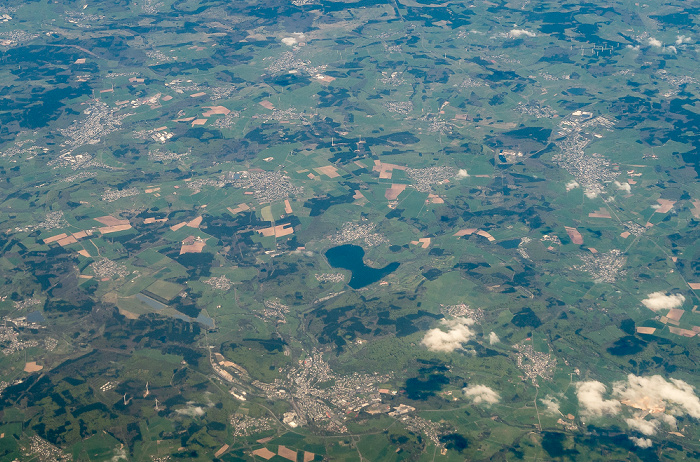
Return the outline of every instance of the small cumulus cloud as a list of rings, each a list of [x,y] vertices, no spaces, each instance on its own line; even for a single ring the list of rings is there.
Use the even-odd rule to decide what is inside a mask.
[[[509,31],[508,36],[512,38],[517,38],[525,36],[526,37],[534,37],[537,35],[534,32],[522,29],[511,29],[513,30]]]
[[[659,48],[663,47],[663,43],[659,40],[653,37],[649,37],[647,42],[649,46],[657,48]]]
[[[559,402],[557,398],[550,395],[548,395],[544,398],[539,399],[544,406],[547,413],[554,415],[559,415],[561,414]]]
[[[675,45],[681,45],[686,44],[691,42],[692,40],[691,38],[684,35],[678,35],[675,42]]]
[[[577,188],[581,186],[580,185],[577,181],[573,180],[572,180],[565,185],[566,189],[567,192]]]
[[[653,444],[652,440],[645,438],[629,437],[629,438],[637,447],[645,449],[650,448]]]
[[[129,459],[126,453],[125,447],[124,449],[123,447],[116,450],[115,451],[115,455],[111,458],[111,462],[117,462],[121,460],[125,460],[128,461]]]
[[[664,47],[664,51],[675,54],[677,53],[677,49],[676,47],[671,45],[671,46]]]
[[[435,328],[428,331],[425,335],[421,343],[432,351],[451,352],[462,347],[462,344],[472,339],[477,334],[469,328],[476,322],[470,318],[459,317],[452,319],[445,319],[440,322],[446,330],[439,328]]]
[[[500,338],[498,336],[495,332],[490,332],[489,337],[489,342],[492,346],[493,345],[500,342]]]
[[[598,197],[598,191],[595,189],[587,188],[584,190],[584,194],[585,194],[587,198],[592,199]]]
[[[580,410],[583,415],[592,416],[614,415],[620,412],[621,403],[615,399],[606,400],[602,397],[607,390],[606,386],[600,382],[596,381],[577,382],[576,387],[577,398],[580,406]]]
[[[642,299],[641,303],[652,311],[657,311],[665,309],[672,309],[677,308],[683,305],[685,298],[682,294],[675,294],[667,295],[661,291],[649,293],[646,299]]]
[[[184,415],[192,417],[197,417],[205,415],[205,411],[202,407],[198,406],[187,406],[189,407],[175,410],[179,414]]]
[[[621,183],[618,181],[614,181],[614,184],[617,189],[622,191],[629,192],[627,193],[631,192],[631,185],[628,183]]]
[[[469,177],[469,176],[466,169],[459,169],[458,174],[457,172],[456,178],[460,179],[463,178]]]
[[[645,435],[650,436],[655,434],[657,430],[659,425],[659,421],[650,421],[639,417],[625,419],[629,428],[636,430]]]
[[[638,407],[662,412],[668,409],[672,415],[687,414],[695,418],[700,418],[700,400],[696,395],[693,387],[682,380],[670,378],[668,381],[659,375],[647,377],[637,376],[629,374],[626,381],[616,382],[613,386],[613,394],[623,400],[624,404],[631,403]],[[662,419],[669,423],[675,423],[675,420]]]
[[[625,47],[628,49],[635,50],[633,51],[638,51],[640,50],[640,46],[638,45],[631,45],[629,44]]]
[[[474,404],[486,404],[488,405],[495,404],[500,401],[501,397],[496,391],[485,385],[471,385],[463,389],[463,392],[466,397],[472,400]]]
[[[282,38],[281,41],[284,44],[288,46],[292,46],[296,45],[300,42],[302,42],[306,39],[303,33],[295,33],[291,36]]]

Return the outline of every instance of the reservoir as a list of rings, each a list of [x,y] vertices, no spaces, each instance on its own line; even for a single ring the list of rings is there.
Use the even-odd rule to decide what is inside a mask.
[[[325,255],[330,265],[336,268],[346,269],[352,271],[352,277],[348,284],[351,288],[356,289],[364,287],[380,280],[397,269],[401,263],[395,262],[391,263],[384,267],[379,269],[370,267],[364,264],[363,258],[365,253],[363,247],[347,244],[331,248],[326,251]]]

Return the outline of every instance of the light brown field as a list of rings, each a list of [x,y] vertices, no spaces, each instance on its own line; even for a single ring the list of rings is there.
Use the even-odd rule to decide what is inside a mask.
[[[583,244],[583,238],[581,234],[576,229],[576,228],[569,227],[565,227],[567,233],[571,239],[573,243],[579,245]]]
[[[228,450],[229,446],[228,444],[225,444],[213,455],[218,458],[220,456],[227,450]]]
[[[667,319],[668,318],[672,320],[679,321],[682,316],[685,312],[683,309],[671,309],[667,315]]]
[[[654,334],[656,328],[650,327],[644,327],[640,326],[635,328],[637,333],[648,334]]]
[[[264,444],[275,438],[271,436],[269,437],[267,437],[256,440],[257,443]]]
[[[490,241],[495,241],[495,239],[491,234],[486,231],[482,230],[478,230],[476,234],[486,238]]]
[[[626,238],[630,236],[631,234],[632,233],[626,231],[620,234],[621,237],[626,239]]]
[[[100,90],[101,95],[103,93],[110,93],[114,91],[112,88],[109,89]]]
[[[160,191],[161,188],[159,187],[155,187],[153,188],[149,188],[145,189],[144,193],[151,193],[155,192]]]
[[[353,198],[353,199],[357,200],[361,199],[365,199],[365,196],[358,190],[356,190],[354,195]]]
[[[47,244],[58,241],[67,237],[67,235],[66,233],[62,233],[57,235],[49,237],[43,240],[44,243]]]
[[[78,251],[78,254],[87,258],[90,258],[91,256],[87,250],[83,249],[82,249]]]
[[[98,228],[98,231],[103,234],[105,234],[122,231],[127,230],[132,228],[132,227],[129,223],[121,225],[111,226],[110,226]]]
[[[396,164],[383,163],[378,160],[373,161],[375,164],[372,170],[379,172],[379,178],[384,179],[391,179],[394,169],[401,170],[406,170],[407,167],[403,166],[395,165]]]
[[[693,204],[693,208],[691,209],[690,210],[692,214],[695,218],[700,218],[700,200],[692,200],[691,203]]]
[[[243,203],[239,205],[235,208],[227,207],[227,210],[233,214],[236,214],[250,209],[250,208],[247,204]]]
[[[674,334],[690,338],[690,337],[694,337],[698,332],[691,330],[674,327],[669,326],[669,331]]]
[[[200,224],[201,225],[203,218],[202,216],[199,216],[186,223],[186,226],[193,228],[199,228]]]
[[[700,283],[688,283],[689,287],[693,290],[700,290]]]
[[[144,219],[144,224],[150,224],[158,222],[164,222],[168,221],[168,218],[157,219],[153,217],[149,217],[149,218]]]
[[[76,64],[84,64],[86,62],[86,58],[78,58],[80,59],[75,59],[77,60],[73,63]]]
[[[208,119],[200,118],[192,121],[191,126],[200,126],[206,124],[206,123]]]
[[[589,250],[589,251],[594,254],[596,254],[599,252],[594,248],[591,247],[587,249]]]
[[[327,83],[333,82],[335,79],[335,78],[330,76],[319,74],[317,74],[316,77],[317,80]]]
[[[290,449],[283,445],[279,445],[278,450],[278,455],[289,460],[293,462],[296,462],[297,458],[297,451],[293,450]]]
[[[172,120],[175,122],[190,122],[196,119],[194,118],[196,117],[188,117],[184,118],[176,119]]]
[[[77,239],[80,239],[85,237],[88,235],[86,231],[80,231],[76,233],[74,233],[71,235]]]
[[[262,448],[252,451],[252,455],[260,457],[266,460],[268,460],[276,455],[275,453],[271,451],[266,448]]]
[[[265,237],[269,237],[271,236],[280,237],[285,236],[293,233],[294,231],[290,224],[282,224],[284,225],[279,225],[258,230],[256,231],[260,233]],[[290,226],[289,229],[285,227]]]
[[[285,205],[285,213],[289,214],[293,213],[290,203],[288,199],[285,199],[284,203]]]
[[[204,108],[209,110],[202,114],[204,118],[205,117],[209,117],[213,115],[228,115],[231,111],[225,107],[223,106],[205,106]]]
[[[119,313],[124,316],[128,319],[130,319],[135,320],[133,319],[138,319],[139,316],[136,314],[127,310],[120,308],[118,308]]]
[[[116,218],[110,215],[106,216],[95,218],[95,220],[105,225],[106,226],[113,226],[129,224],[129,220],[125,220]]]
[[[197,240],[194,236],[190,236],[184,240],[181,247],[180,254],[191,253],[201,253],[206,244],[205,240]]]
[[[170,95],[165,95],[167,96],[163,96],[162,99],[164,101],[168,101],[173,99],[174,98]]]
[[[394,200],[404,191],[407,186],[406,184],[392,184],[391,187],[386,189],[385,194],[385,198],[389,200]]]
[[[588,217],[601,218],[612,218],[610,213],[609,210],[604,207],[602,207],[597,211],[589,213]]]
[[[431,242],[431,238],[421,238],[416,241],[411,241],[410,243],[414,245],[421,245],[422,248],[428,248]]]
[[[59,245],[64,246],[72,244],[77,243],[77,239],[72,235],[57,241],[57,242]]]
[[[318,167],[314,168],[314,172],[315,171],[321,175],[322,174],[327,176],[330,178],[336,178],[340,176],[337,172],[337,170],[335,166],[329,165],[327,166]]]
[[[182,222],[172,226],[171,227],[170,229],[173,231],[176,231],[183,227],[188,223],[186,222]]]
[[[657,199],[657,202],[661,205],[657,210],[656,208],[656,213],[666,213],[671,210],[676,201],[674,201],[663,199]]]
[[[265,100],[259,103],[261,106],[267,109],[272,110],[274,109],[274,105],[269,101]]]
[[[310,173],[306,176],[311,179],[312,179],[312,180],[316,178],[316,176],[312,173]]]
[[[426,203],[439,204],[443,204],[444,202],[444,200],[437,195],[432,193],[430,193],[427,200],[426,199]]]
[[[471,235],[472,234],[478,230],[477,228],[466,228],[468,229],[464,229],[460,230],[453,235],[453,236],[460,237],[467,235]]]
[[[43,369],[43,365],[39,365],[34,361],[30,362],[25,363],[24,371],[27,372],[35,372],[39,371]]]
[[[200,97],[206,95],[206,93],[204,92],[196,92],[198,93],[191,94],[190,97],[193,98]]]

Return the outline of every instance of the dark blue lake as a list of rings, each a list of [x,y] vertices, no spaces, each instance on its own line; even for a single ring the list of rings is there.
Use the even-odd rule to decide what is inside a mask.
[[[397,269],[401,263],[395,262],[391,263],[384,267],[379,269],[370,267],[364,264],[363,258],[365,253],[363,247],[347,244],[331,248],[326,251],[325,255],[330,265],[336,268],[346,269],[352,271],[352,277],[348,284],[351,288],[356,289],[364,287],[380,280]]]

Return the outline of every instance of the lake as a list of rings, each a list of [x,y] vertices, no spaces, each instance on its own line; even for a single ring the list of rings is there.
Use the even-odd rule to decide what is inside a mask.
[[[370,267],[364,264],[363,258],[365,253],[363,247],[347,244],[331,248],[326,251],[325,255],[330,265],[336,268],[346,269],[352,271],[352,277],[348,284],[351,288],[356,289],[364,287],[380,280],[397,269],[401,263],[393,262],[380,269]]]

